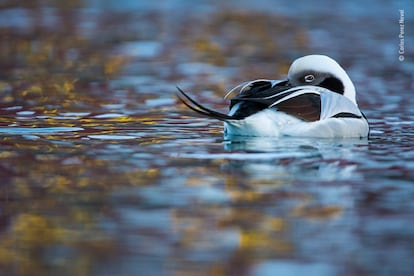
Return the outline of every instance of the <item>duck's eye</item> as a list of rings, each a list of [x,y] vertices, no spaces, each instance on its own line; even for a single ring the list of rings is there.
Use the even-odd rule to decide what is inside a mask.
[[[309,83],[314,81],[315,79],[314,75],[310,74],[311,75],[306,75],[304,78],[305,82]]]

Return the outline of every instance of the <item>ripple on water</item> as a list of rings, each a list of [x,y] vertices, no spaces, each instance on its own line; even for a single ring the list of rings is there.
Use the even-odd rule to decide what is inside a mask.
[[[219,159],[236,160],[267,160],[289,158],[301,158],[313,156],[315,154],[311,154],[302,152],[276,152],[272,153],[175,153],[170,155],[171,157],[178,158],[202,159],[211,160]]]
[[[92,139],[103,140],[129,140],[141,138],[139,136],[123,135],[118,135],[114,134],[112,135],[88,135],[87,137]]]
[[[105,114],[101,114],[93,116],[93,118],[100,119],[105,119],[118,118],[122,117],[127,116],[127,115],[120,113],[103,113]]]
[[[23,116],[30,116],[36,113],[34,112],[36,111],[20,111],[15,113],[18,115]]]
[[[70,132],[83,131],[84,129],[85,128],[77,127],[36,127],[32,128],[20,127],[2,127],[4,128],[0,128],[0,133],[3,134],[25,135],[28,134],[40,134],[38,135],[64,132]]]
[[[74,118],[72,117],[76,118],[83,117],[90,115],[90,112],[63,112],[59,113],[60,116],[65,117]]]

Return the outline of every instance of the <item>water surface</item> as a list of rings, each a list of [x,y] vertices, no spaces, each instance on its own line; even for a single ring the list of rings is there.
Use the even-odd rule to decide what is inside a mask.
[[[138,4],[134,1],[78,1],[47,6],[35,1],[33,5],[4,4],[0,12],[1,35],[0,115],[0,274],[11,275],[356,275],[411,275],[414,271],[414,136],[413,59],[409,48],[402,63],[398,59],[399,9],[405,9],[407,33],[414,28],[407,1],[391,1],[383,5],[351,1],[332,9],[325,0],[317,6],[290,5],[285,1],[260,1],[253,7],[246,1],[222,4],[205,1],[192,4],[182,1],[163,1],[151,4]],[[316,52],[330,55],[344,65],[357,87],[359,104],[371,123],[370,139],[336,139],[256,138],[233,141],[224,141],[221,122],[198,117],[175,100],[175,85],[179,84],[207,105],[224,111],[227,104],[222,98],[226,90],[242,81],[259,78],[282,78],[294,57]],[[414,40],[407,34],[406,45]]]

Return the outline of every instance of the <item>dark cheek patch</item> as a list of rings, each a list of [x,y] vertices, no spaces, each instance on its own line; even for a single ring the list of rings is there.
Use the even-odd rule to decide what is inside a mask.
[[[323,87],[339,94],[343,95],[344,93],[344,86],[342,82],[338,79],[334,77],[328,77],[322,82],[317,86]]]

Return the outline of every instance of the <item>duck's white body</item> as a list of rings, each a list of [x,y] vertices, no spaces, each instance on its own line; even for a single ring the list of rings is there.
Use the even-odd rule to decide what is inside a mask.
[[[237,136],[277,137],[282,136],[332,138],[339,137],[367,137],[369,132],[368,122],[357,106],[355,94],[355,89],[347,74],[335,61],[328,57],[320,55],[310,55],[296,60],[290,67],[287,80],[279,81],[262,79],[241,84],[230,91],[226,97],[233,94],[238,94],[231,99],[230,110],[227,115],[207,108],[197,103],[180,90],[181,94],[180,98],[187,106],[201,114],[224,121],[224,133],[226,138]]]
[[[320,120],[311,122],[305,121],[299,118],[277,110],[277,108],[268,108],[249,116],[242,120],[228,120],[224,121],[224,132],[226,137],[239,136],[258,136],[271,137],[284,136],[307,137],[333,138],[338,137],[364,137],[368,136],[369,127],[367,121],[356,105],[350,100],[339,94],[332,92],[325,88],[312,86],[304,86],[296,94],[306,95],[308,93],[319,95],[321,102]],[[336,114],[352,114],[357,115],[354,117],[334,117]],[[230,116],[240,107],[236,104],[229,113]],[[290,90],[296,90],[295,87]]]
[[[330,118],[322,121],[312,122],[310,123],[301,121],[301,120],[281,112],[275,112],[271,110],[266,110],[241,121],[232,121],[224,122],[224,134],[227,139],[236,136],[271,137],[287,136],[300,137],[338,138],[362,138],[368,136],[368,123],[364,120],[360,120],[356,122],[354,118]],[[352,128],[348,127],[352,124]]]

